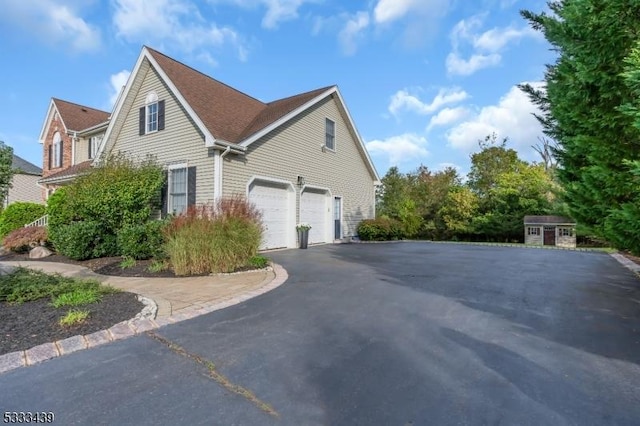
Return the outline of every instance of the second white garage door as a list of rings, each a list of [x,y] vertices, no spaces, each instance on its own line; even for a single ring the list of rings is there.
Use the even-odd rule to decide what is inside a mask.
[[[309,244],[324,243],[328,241],[327,236],[329,212],[330,205],[328,201],[329,199],[327,191],[305,188],[301,195],[300,204],[300,222],[310,224],[312,228],[309,233]]]
[[[253,203],[262,214],[262,220],[264,228],[262,245],[260,249],[270,249],[286,247],[289,245],[290,236],[295,230],[295,224],[291,223],[291,218],[293,209],[291,200],[294,195],[285,185],[263,181],[254,181],[249,188],[249,201]]]

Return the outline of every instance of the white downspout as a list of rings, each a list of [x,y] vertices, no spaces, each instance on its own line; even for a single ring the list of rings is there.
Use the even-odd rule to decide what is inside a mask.
[[[223,158],[228,155],[231,150],[231,146],[227,146],[227,148],[221,153],[218,149],[214,153],[214,173],[215,177],[214,184],[214,201],[218,201],[222,196],[222,190],[223,168]]]
[[[75,165],[75,148],[77,141],[77,132],[73,131],[72,144],[71,163],[72,166]],[[64,153],[61,153],[61,163],[63,163]]]

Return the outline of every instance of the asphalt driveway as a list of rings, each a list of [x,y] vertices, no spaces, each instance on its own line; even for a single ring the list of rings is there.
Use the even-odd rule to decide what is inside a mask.
[[[289,271],[289,280],[276,290],[239,305],[157,330],[154,335],[139,336],[0,375],[0,411],[52,411],[59,424],[171,424],[413,425],[450,424],[587,425],[640,424],[640,280],[607,255],[598,253],[423,243],[325,246],[279,252],[269,255]]]

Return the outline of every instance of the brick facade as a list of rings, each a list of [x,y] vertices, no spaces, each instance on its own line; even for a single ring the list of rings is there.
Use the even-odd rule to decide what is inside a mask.
[[[43,163],[42,167],[43,171],[43,177],[46,177],[50,175],[61,171],[68,167],[72,166],[72,136],[68,135],[63,123],[58,114],[55,114],[48,128],[43,148]],[[60,133],[63,146],[62,159],[62,163],[61,167],[57,167],[49,168],[49,156],[51,151],[50,147],[53,143],[53,139],[56,132]],[[53,166],[53,159],[51,162]]]

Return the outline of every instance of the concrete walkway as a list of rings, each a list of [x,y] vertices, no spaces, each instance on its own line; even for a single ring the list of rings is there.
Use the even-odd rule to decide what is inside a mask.
[[[192,318],[237,304],[267,292],[283,284],[288,278],[287,272],[279,265],[275,264],[269,268],[257,271],[196,277],[169,278],[118,277],[97,274],[85,267],[70,264],[36,261],[0,261],[0,266],[17,266],[70,277],[95,279],[104,284],[142,296],[143,303],[153,305],[151,310],[148,305],[136,318],[116,324],[106,330],[102,330],[88,335],[76,336],[54,342],[39,345],[27,350],[0,355],[0,373],[35,364],[60,356],[140,334],[153,329]]]

